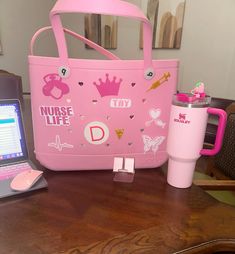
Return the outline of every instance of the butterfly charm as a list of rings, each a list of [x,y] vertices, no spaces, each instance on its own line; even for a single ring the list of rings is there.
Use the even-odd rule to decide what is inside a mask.
[[[145,153],[151,150],[155,153],[158,151],[159,147],[165,139],[165,137],[163,136],[158,136],[154,138],[152,138],[146,135],[142,135],[144,146],[144,151]]]

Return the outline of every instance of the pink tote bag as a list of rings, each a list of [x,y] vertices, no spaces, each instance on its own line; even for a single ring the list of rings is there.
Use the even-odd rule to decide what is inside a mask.
[[[33,44],[40,33],[51,28],[45,27],[36,32],[31,41],[31,53],[28,58],[29,62],[34,140],[36,157],[42,165],[53,170],[79,170],[102,169],[113,169],[114,158],[130,158],[134,159],[135,168],[149,168],[161,166],[167,160],[166,143],[168,129],[170,108],[172,96],[176,89],[178,66],[178,60],[152,60],[152,31],[150,23],[140,9],[134,5],[120,0],[58,0],[50,13],[50,19],[57,45],[59,57],[53,57],[37,56],[33,54]],[[143,60],[122,60],[110,52],[70,30],[63,28],[60,19],[60,13],[78,13],[76,12],[121,16],[137,20],[143,23]],[[73,59],[69,58],[65,38],[65,32],[84,42],[108,58],[107,60],[93,60]]]

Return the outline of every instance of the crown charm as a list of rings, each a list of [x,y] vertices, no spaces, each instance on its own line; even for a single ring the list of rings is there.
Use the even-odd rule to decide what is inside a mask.
[[[109,78],[109,74],[106,74],[106,79],[104,83],[100,77],[99,82],[100,82],[99,86],[96,82],[93,82],[93,83],[96,87],[102,98],[103,97],[113,95],[118,95],[121,82],[122,82],[122,79],[120,79],[117,83],[116,78],[114,75],[112,82]]]

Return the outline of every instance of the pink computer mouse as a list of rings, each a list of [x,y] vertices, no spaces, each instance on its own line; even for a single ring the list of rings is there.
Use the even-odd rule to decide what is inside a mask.
[[[16,191],[25,191],[29,189],[39,180],[43,173],[42,171],[30,169],[31,170],[24,171],[15,176],[12,181],[10,185],[11,188]]]

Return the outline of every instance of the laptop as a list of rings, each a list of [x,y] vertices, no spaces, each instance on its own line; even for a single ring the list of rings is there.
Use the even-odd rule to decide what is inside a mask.
[[[44,177],[41,177],[29,190],[21,192],[15,191],[10,188],[10,184],[14,177],[18,174],[24,171],[31,169],[36,169],[33,163],[29,160],[27,147],[23,123],[21,108],[19,100],[11,99],[5,100],[0,100],[0,198],[6,197],[38,189],[47,187],[47,183]]]

